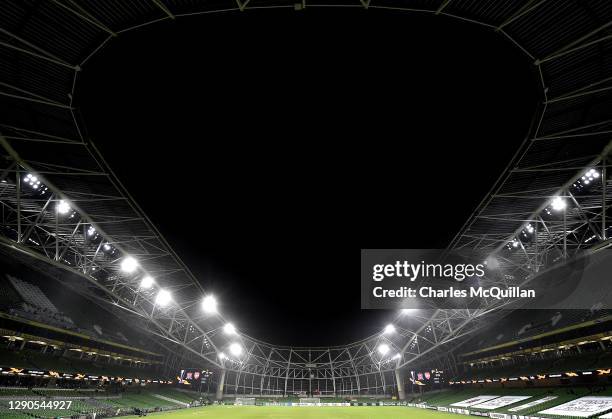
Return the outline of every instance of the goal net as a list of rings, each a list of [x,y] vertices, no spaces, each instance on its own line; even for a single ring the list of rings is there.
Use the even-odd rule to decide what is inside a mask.
[[[300,398],[299,401],[299,403],[309,404],[313,404],[320,403],[320,398]]]
[[[237,397],[235,401],[235,405],[255,405],[255,398],[253,397],[248,398],[242,397]]]

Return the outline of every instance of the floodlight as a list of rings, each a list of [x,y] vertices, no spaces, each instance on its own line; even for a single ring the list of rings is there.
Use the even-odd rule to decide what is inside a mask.
[[[71,209],[70,205],[65,201],[64,200],[60,200],[57,205],[56,208],[58,213],[61,214],[67,214]]]
[[[414,313],[418,311],[417,309],[402,309],[401,311],[402,315],[406,315]]]
[[[202,304],[202,309],[207,313],[216,313],[217,311],[217,302],[214,296],[210,295],[208,295],[203,299]]]
[[[24,182],[34,189],[38,189],[41,183],[39,179],[34,175],[30,174],[26,174],[28,175],[23,178]]]
[[[236,330],[233,324],[231,323],[227,323],[224,327],[224,332],[227,334],[231,335],[236,334]]]
[[[96,231],[96,229],[92,226],[90,225],[87,230],[87,235],[90,236],[94,235]]]
[[[484,264],[490,269],[498,269],[500,266],[500,264],[496,257],[490,256],[484,261]]]
[[[513,238],[512,245],[515,249],[516,248],[520,245],[519,244],[518,240],[514,239]]]
[[[103,250],[106,251],[110,251],[111,249],[111,245],[107,243],[106,242],[103,246]]]
[[[552,200],[551,205],[554,211],[560,211],[564,210],[567,206],[567,202],[560,197],[558,196]]]
[[[148,276],[143,277],[140,284],[140,287],[143,288],[147,289],[152,287],[154,283],[154,279],[150,276],[146,275]]]
[[[121,269],[126,273],[133,273],[138,267],[138,263],[133,257],[129,256],[126,256],[121,263]]]
[[[229,347],[231,354],[235,356],[239,356],[242,352],[243,349],[241,345],[237,343],[232,343]]]
[[[379,353],[384,356],[384,355],[388,353],[390,349],[388,345],[383,343],[384,344],[379,345],[378,348],[377,347]]]
[[[155,300],[155,304],[163,307],[170,303],[171,299],[171,295],[167,290],[161,289],[158,293]]]
[[[401,358],[401,354],[399,353],[398,353],[394,355],[393,358],[394,359],[399,359]]]
[[[221,354],[220,352],[218,356],[219,358],[219,359],[223,360],[227,358],[227,357],[222,351]]]
[[[395,325],[389,324],[385,327],[384,332],[385,334],[389,334],[395,332],[395,327],[393,326]]]

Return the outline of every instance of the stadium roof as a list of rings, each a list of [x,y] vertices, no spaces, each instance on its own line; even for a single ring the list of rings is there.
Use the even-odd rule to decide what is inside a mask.
[[[86,279],[83,293],[110,302],[110,306],[149,320],[152,331],[220,366],[217,355],[229,341],[213,341],[224,321],[211,319],[206,327],[195,321],[193,311],[187,308],[203,291],[200,284],[121,184],[83,131],[72,102],[79,85],[79,74],[87,69],[89,59],[109,42],[120,42],[122,34],[153,23],[202,14],[268,8],[300,9],[331,6],[394,10],[450,17],[487,27],[492,36],[506,37],[531,60],[540,75],[542,103],[530,133],[498,181],[451,243],[451,247],[481,250],[483,257],[498,252],[501,263],[522,279],[565,256],[582,248],[608,244],[608,223],[609,185],[600,183],[606,172],[612,124],[612,4],[604,0],[526,0],[490,1],[452,0],[332,0],[313,3],[277,0],[178,1],[170,0],[91,1],[87,0],[19,1],[3,1],[0,17],[0,93],[4,97],[0,110],[0,132],[4,155],[1,170],[3,208],[14,216],[4,217],[2,243],[45,262],[56,264]],[[405,357],[396,365],[404,365],[419,357],[459,337],[481,313],[455,311],[436,314],[410,332],[403,333],[397,345]],[[177,311],[156,311],[154,295],[141,290],[135,279],[120,275],[120,263],[128,254],[136,258],[144,271],[182,303]],[[38,174],[49,194],[27,189],[26,173]],[[558,195],[568,207],[562,219],[549,208]],[[579,180],[591,170],[596,170],[599,183]],[[62,223],[51,210],[65,200]],[[420,336],[427,344],[410,351]],[[432,340],[424,335],[433,329],[441,331]],[[537,234],[528,230],[531,223]]]

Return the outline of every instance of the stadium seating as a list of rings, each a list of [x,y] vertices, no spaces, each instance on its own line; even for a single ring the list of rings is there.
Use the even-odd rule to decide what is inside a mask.
[[[196,394],[191,395],[191,394],[174,389],[170,388],[166,389],[159,389],[154,393],[185,403],[191,403],[199,398]]]
[[[538,388],[499,388],[452,390],[446,390],[415,397],[410,400],[411,403],[424,403],[431,406],[450,408],[455,403],[481,395],[504,396],[530,396],[530,399],[523,400],[492,410],[481,409],[476,406],[470,406],[469,410],[473,412],[487,412],[511,414],[517,414],[509,409],[519,405],[548,396],[554,396],[554,399],[520,411],[520,415],[525,416],[538,416],[537,413],[550,408],[584,396],[612,396],[612,389],[601,387],[588,388],[579,386],[563,388],[558,387]]]
[[[26,398],[25,397],[31,398],[37,395],[27,388],[11,387],[0,387],[0,399]]]
[[[31,418],[31,416],[30,416],[25,413],[9,409],[9,405],[6,402],[0,401],[0,417],[4,419],[24,419]]]
[[[163,378],[159,376],[159,373],[149,368],[137,367],[112,363],[108,363],[105,357],[97,361],[86,360],[73,357],[61,356],[55,355],[50,351],[44,354],[38,351],[24,349],[19,351],[0,347],[0,366],[29,369],[48,370],[71,373],[85,373],[91,375],[101,375],[117,377],[149,379],[153,380]]]
[[[27,360],[22,353],[17,351],[11,350],[4,348],[0,348],[0,364],[4,366],[19,368],[28,368],[33,367]]]
[[[174,409],[185,407],[184,403],[188,404],[200,397],[195,394],[191,395],[173,388],[128,388],[121,392],[115,394],[94,389],[31,388],[7,387],[0,387],[0,418],[5,419],[19,419],[35,417],[46,418],[63,417],[77,415],[85,415],[93,413],[102,414],[114,414],[119,409],[127,413],[131,413],[135,409],[162,410]],[[8,402],[12,400],[36,400],[47,401],[52,399],[59,400],[71,400],[72,404],[68,410],[59,410],[47,409],[14,411],[9,409]],[[155,395],[160,395],[172,400],[165,400]]]
[[[19,294],[25,301],[27,303],[28,309],[32,306],[54,313],[59,313],[55,306],[40,289],[41,288],[7,274],[7,277],[13,286]]]

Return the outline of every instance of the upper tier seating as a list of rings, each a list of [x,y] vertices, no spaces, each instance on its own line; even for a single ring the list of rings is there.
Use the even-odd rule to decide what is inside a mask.
[[[24,301],[29,304],[54,313],[58,312],[57,308],[54,305],[40,289],[40,288],[27,282],[21,280],[10,275],[7,275],[7,277]]]

